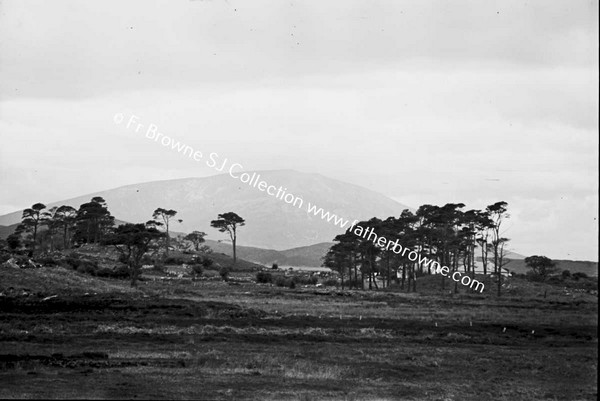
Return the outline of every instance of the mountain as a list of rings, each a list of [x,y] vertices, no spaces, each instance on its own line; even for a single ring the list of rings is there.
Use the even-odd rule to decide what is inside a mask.
[[[526,256],[522,255],[512,251],[508,251],[504,257],[507,259],[516,260],[522,260],[526,258]]]
[[[317,174],[303,173],[291,170],[255,171],[261,178],[255,182],[264,181],[289,195],[295,204],[290,204],[226,174],[200,178],[191,178],[141,183],[98,192],[56,202],[48,202],[42,199],[32,199],[30,203],[43,202],[49,207],[67,205],[77,208],[95,196],[101,196],[106,200],[109,210],[117,219],[132,222],[145,222],[150,219],[154,210],[159,207],[178,211],[176,218],[183,220],[181,224],[173,222],[170,229],[180,232],[205,231],[210,239],[227,239],[225,235],[210,227],[210,221],[216,219],[218,214],[233,211],[246,220],[246,225],[240,228],[238,234],[238,245],[279,250],[301,247],[329,241],[345,230],[307,212],[309,204],[317,206],[350,222],[375,217],[397,216],[408,207],[374,191]],[[23,211],[17,211],[0,217],[0,225],[9,226],[19,222]]]

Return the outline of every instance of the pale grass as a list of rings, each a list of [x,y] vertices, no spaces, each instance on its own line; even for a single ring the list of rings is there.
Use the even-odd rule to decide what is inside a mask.
[[[143,327],[128,325],[117,324],[107,325],[103,324],[96,327],[94,333],[135,334],[162,335],[217,335],[224,334],[247,335],[259,335],[267,337],[282,336],[300,336],[339,337],[372,339],[377,338],[390,339],[395,337],[393,331],[388,329],[377,329],[373,327],[367,328],[354,328],[330,329],[318,327],[296,328],[285,328],[264,326],[260,327],[253,326],[249,327],[235,327],[226,325],[222,326],[206,325],[194,325],[186,327],[169,326],[151,327]]]

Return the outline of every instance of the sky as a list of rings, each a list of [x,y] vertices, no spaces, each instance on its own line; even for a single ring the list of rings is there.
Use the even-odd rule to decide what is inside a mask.
[[[252,170],[290,169],[316,173],[373,189],[409,206],[463,202],[467,208],[481,208],[501,200],[508,202],[510,217],[505,226],[511,249],[524,255],[541,254],[557,259],[598,260],[598,1],[551,1],[420,1],[285,1],[225,0],[107,1],[103,2],[2,0],[0,10],[0,214],[12,212],[38,202],[51,202],[137,182],[212,175],[215,171],[145,139],[143,131],[125,130],[115,124],[114,115],[136,116],[143,125],[155,124],[159,131],[206,153],[216,152]]]

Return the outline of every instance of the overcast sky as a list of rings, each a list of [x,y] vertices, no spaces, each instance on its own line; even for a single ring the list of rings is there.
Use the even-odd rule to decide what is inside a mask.
[[[0,215],[41,202],[49,202],[142,181],[212,175],[214,171],[114,125],[114,113],[136,114],[144,124],[156,124],[160,131],[207,153],[216,152],[251,169],[290,169],[321,174],[374,189],[410,206],[464,202],[468,208],[481,208],[500,200],[508,201],[511,217],[507,225],[512,250],[525,254],[543,254],[553,258],[598,260],[598,1],[419,1],[248,1],[224,0],[116,1],[0,1]]]

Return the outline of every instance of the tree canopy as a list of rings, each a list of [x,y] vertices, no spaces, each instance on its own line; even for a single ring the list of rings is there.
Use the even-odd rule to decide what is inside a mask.
[[[228,233],[232,242],[233,248],[233,263],[235,264],[237,259],[236,254],[236,249],[237,231],[238,227],[245,226],[245,220],[234,212],[226,212],[228,213],[219,214],[218,219],[210,221],[211,226],[218,229],[221,232]]]

